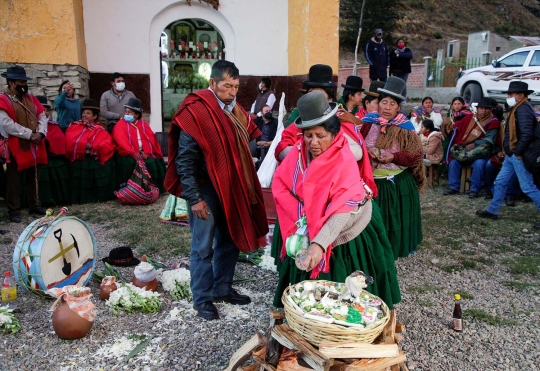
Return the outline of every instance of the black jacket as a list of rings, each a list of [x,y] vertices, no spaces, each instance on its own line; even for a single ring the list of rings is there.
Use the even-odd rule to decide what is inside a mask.
[[[399,76],[404,74],[411,73],[411,61],[413,57],[412,51],[408,48],[406,46],[402,52],[396,53],[397,49],[392,50],[390,53],[390,67],[389,71],[390,75]]]
[[[515,111],[516,127],[518,142],[513,151],[510,148],[509,128],[510,118],[509,116],[508,118],[505,130],[505,134],[503,146],[505,152],[508,156],[512,155],[523,156],[525,152],[534,138],[534,131],[537,120],[534,110],[531,104],[527,102],[519,106]]]
[[[201,149],[193,137],[181,129],[179,136],[177,155],[175,161],[177,172],[179,175],[182,191],[181,196],[192,206],[204,200],[200,191],[199,184],[208,183],[210,182],[205,158]]]

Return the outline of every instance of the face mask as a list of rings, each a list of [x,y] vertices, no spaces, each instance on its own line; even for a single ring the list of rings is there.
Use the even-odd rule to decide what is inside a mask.
[[[124,115],[124,120],[130,123],[134,121],[134,116],[132,115]]]
[[[397,46],[399,49],[403,49],[405,46],[405,44],[403,43],[398,43]]]
[[[264,118],[269,119],[267,120],[271,120],[273,117],[272,112],[268,112],[264,114]]]
[[[28,86],[26,85],[16,85],[15,90],[21,95],[27,94],[28,92]]]
[[[262,85],[260,82],[258,85],[258,89],[261,90],[262,90]]]
[[[516,101],[515,97],[510,97],[512,98],[507,98],[506,101],[509,107],[513,107],[516,103]]]
[[[382,35],[376,35],[375,38],[377,40],[381,40],[382,39]]]
[[[115,84],[116,88],[116,90],[120,91],[120,92],[124,90],[125,88],[125,84],[124,82],[120,82]]]

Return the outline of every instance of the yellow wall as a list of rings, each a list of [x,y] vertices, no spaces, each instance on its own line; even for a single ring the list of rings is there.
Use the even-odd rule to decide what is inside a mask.
[[[289,75],[298,75],[307,74],[311,65],[318,64],[326,64],[331,66],[336,76],[338,71],[339,37],[339,0],[289,0],[289,7],[288,20],[289,30],[288,53],[289,58],[288,65]]]
[[[0,0],[0,61],[16,63],[63,64],[79,65],[86,68],[87,64],[83,22],[83,11],[82,0]]]

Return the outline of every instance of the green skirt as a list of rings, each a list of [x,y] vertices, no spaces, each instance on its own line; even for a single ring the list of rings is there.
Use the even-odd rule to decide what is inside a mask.
[[[406,170],[394,177],[393,181],[385,179],[374,179],[378,189],[378,196],[375,200],[379,207],[384,225],[386,229],[389,241],[392,246],[395,258],[402,257],[406,257],[412,252],[416,251],[423,238],[419,195],[416,182],[410,171]]]
[[[373,277],[374,283],[367,286],[366,290],[375,295],[379,296],[388,306],[392,310],[396,304],[402,301],[394,261],[393,252],[385,232],[379,209],[374,203],[371,221],[363,231],[354,239],[344,244],[336,246],[332,249],[332,254],[330,260],[330,271],[326,273],[321,273],[317,279],[338,282],[344,282],[347,277],[356,270],[360,270]],[[299,270],[295,264],[295,260],[287,256],[282,262],[279,256],[283,242],[278,222],[276,221],[271,249],[271,253],[275,260],[279,274],[279,279],[274,298],[274,306],[283,307],[281,300],[282,293],[288,286],[306,280],[310,280],[310,272]]]
[[[92,157],[87,157],[83,160],[78,160],[73,162],[70,167],[70,182],[69,182],[71,193],[70,199],[72,204],[84,204],[89,203],[102,202],[113,199],[115,197],[114,193],[116,182],[115,169],[116,171],[114,157],[102,165]]]
[[[117,176],[117,185],[116,189],[123,187],[131,177],[135,168],[136,160],[129,156],[121,156],[117,154],[116,156]],[[161,193],[166,192],[163,184],[166,171],[166,167],[163,159],[148,158],[145,160],[146,167],[150,174],[153,184],[158,187]]]
[[[41,166],[39,172],[39,180],[38,187],[40,200],[43,205],[57,205],[59,206],[68,203],[70,200],[69,183],[70,179],[69,172],[69,166],[68,161],[65,156],[57,156],[48,154],[48,165]]]

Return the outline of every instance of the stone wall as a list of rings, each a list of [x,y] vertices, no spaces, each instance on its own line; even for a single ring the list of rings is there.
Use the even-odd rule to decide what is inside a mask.
[[[68,80],[74,83],[80,83],[81,88],[75,88],[75,98],[81,101],[89,96],[89,74],[87,70],[81,66],[71,65],[38,64],[10,63],[0,62],[0,73],[6,72],[7,68],[15,65],[24,67],[27,75],[34,79],[28,81],[29,91],[35,95],[43,95],[47,97],[50,105],[54,108],[54,100],[59,94],[58,90],[62,81]],[[7,86],[6,79],[0,79],[3,91]]]

